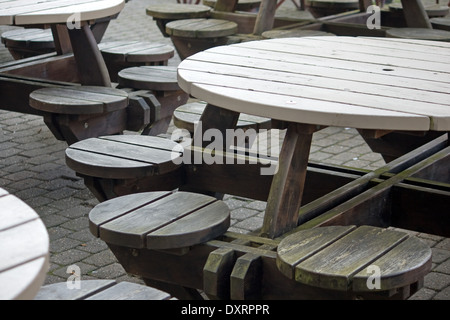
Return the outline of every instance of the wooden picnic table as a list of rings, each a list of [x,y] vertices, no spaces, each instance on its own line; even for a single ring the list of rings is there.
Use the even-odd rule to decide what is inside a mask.
[[[50,28],[55,45],[55,52],[6,63],[0,66],[0,109],[43,116],[44,121],[57,139],[65,141],[70,144],[86,137],[120,133],[128,127],[136,113],[131,111],[127,93],[112,87],[110,73],[98,45],[110,21],[116,17],[124,7],[126,0],[18,0],[18,1],[0,1],[0,24],[21,27]],[[149,118],[145,113],[146,105],[137,105],[143,125],[149,124]],[[31,93],[41,89],[49,89],[44,93],[49,99],[42,100]],[[114,96],[119,97],[120,105],[110,106]],[[91,95],[95,90],[98,94],[95,98]],[[91,108],[94,102],[99,108]],[[47,104],[44,108],[42,103]]]
[[[44,281],[49,267],[49,237],[45,226],[35,211],[17,197],[0,188],[0,205],[2,209],[0,212],[0,239],[1,243],[0,248],[0,300],[21,299],[32,299],[36,295]]]
[[[83,1],[71,0],[37,0],[31,1],[20,0],[16,1],[0,1],[0,24],[25,27],[30,26],[51,27],[57,53],[61,55],[73,52],[76,63],[76,69],[67,61],[61,62],[53,70],[49,65],[57,62],[49,62],[41,66],[39,71],[33,68],[29,71],[19,66],[14,73],[28,76],[39,75],[43,78],[51,79],[61,73],[74,77],[79,73],[80,84],[110,86],[111,84],[107,69],[97,45],[97,42],[90,27],[96,20],[114,17],[122,10],[125,4],[125,0],[87,0]]]
[[[269,195],[262,234],[272,238],[279,236],[296,226],[303,192],[312,134],[320,129],[328,126],[351,127],[376,136],[381,136],[394,131],[406,131],[425,132],[432,131],[445,132],[450,130],[450,113],[448,97],[450,91],[448,58],[450,45],[448,43],[381,38],[327,37],[312,37],[263,40],[213,48],[189,57],[180,64],[178,70],[180,87],[193,96],[209,103],[201,119],[203,133],[210,128],[233,129],[240,112],[280,120],[280,128],[287,128],[285,139],[280,152],[278,170],[273,179]],[[220,122],[216,117],[220,109]]]

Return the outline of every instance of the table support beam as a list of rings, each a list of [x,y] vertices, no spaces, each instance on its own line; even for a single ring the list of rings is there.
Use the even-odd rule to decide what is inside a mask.
[[[85,24],[78,28],[69,29],[69,34],[73,51],[76,59],[80,75],[81,75],[81,83],[84,85],[92,85],[111,87],[111,82],[107,68],[97,44],[96,40],[88,24]]]
[[[263,226],[261,232],[262,235],[270,238],[275,238],[290,230],[296,226],[303,193],[307,168],[313,133],[316,131],[317,126],[289,123],[286,134],[279,157],[279,165],[278,170],[273,179],[268,198],[266,211]]]
[[[425,9],[423,4],[421,0],[401,0],[402,4],[404,16],[408,27],[411,28],[425,28],[432,29],[432,27]]]
[[[254,28],[253,34],[257,35],[261,35],[264,31],[271,30],[274,24],[275,14],[277,6],[277,2],[272,0],[262,0]]]

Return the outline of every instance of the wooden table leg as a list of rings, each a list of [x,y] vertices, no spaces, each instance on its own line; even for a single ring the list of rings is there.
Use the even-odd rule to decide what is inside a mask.
[[[279,158],[279,165],[278,170],[273,179],[267,202],[267,205],[261,235],[270,238],[275,238],[297,226],[299,212],[304,186],[312,138],[313,133],[317,130],[317,126],[290,123],[288,127]]]
[[[421,0],[401,0],[402,4],[404,16],[408,27],[411,28],[425,28],[432,29],[432,27],[425,9],[423,4]]]
[[[107,68],[96,41],[93,33],[88,24],[84,24],[79,28],[75,28],[69,29],[69,34],[72,47],[79,71],[81,79],[81,83],[84,85],[92,85],[111,87],[111,82]]]

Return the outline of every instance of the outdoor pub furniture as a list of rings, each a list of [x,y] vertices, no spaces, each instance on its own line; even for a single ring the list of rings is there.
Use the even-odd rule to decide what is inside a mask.
[[[250,299],[407,298],[421,287],[424,277],[430,269],[431,251],[427,246],[398,231],[385,228],[391,225],[436,234],[448,234],[449,175],[448,171],[449,147],[447,133],[449,129],[448,92],[448,44],[414,40],[396,40],[384,38],[308,37],[256,41],[214,48],[196,54],[183,61],[178,69],[180,87],[193,96],[209,103],[201,116],[202,130],[195,132],[194,139],[212,129],[225,131],[235,128],[240,112],[271,118],[277,128],[286,129],[286,135],[278,159],[278,169],[273,176],[261,176],[257,162],[246,166],[202,163],[184,164],[185,180],[172,195],[187,201],[172,200],[169,207],[157,202],[163,195],[157,191],[130,194],[104,201],[90,212],[91,231],[107,243],[127,272],[141,276],[147,284],[168,291],[183,289],[193,297],[192,289],[201,289],[210,297],[224,299]],[[443,132],[440,137],[372,172],[367,173],[342,186],[304,204],[302,200],[309,191],[305,184],[307,175],[311,173],[308,157],[313,132],[327,126],[357,127],[363,134],[379,136],[392,131]],[[196,223],[213,223],[208,219],[219,213],[209,207],[202,217],[195,218],[187,213],[195,199],[185,192],[190,187],[197,187],[197,192],[233,194],[268,200],[262,229],[256,234],[242,235],[232,232],[212,233]],[[443,180],[426,191],[411,181],[418,177]],[[371,267],[379,268],[381,285],[375,290],[367,285]],[[200,139],[201,143],[183,152],[207,152],[210,141]],[[183,231],[182,222],[173,227],[171,222],[182,216],[190,220]],[[149,216],[157,216],[159,226],[169,226],[164,231],[154,227],[155,222]],[[193,242],[175,241],[180,234]],[[317,188],[324,190],[327,181],[323,180]],[[206,235],[201,242],[199,234]],[[435,183],[422,181],[429,186]]]
[[[105,104],[102,112],[89,111],[90,99],[77,100],[77,107],[83,104],[84,112],[78,113],[71,106],[74,96],[66,100],[58,98],[66,95],[68,87],[78,86],[76,96],[83,95],[83,91],[89,97],[92,87],[109,87],[109,94],[113,92],[115,96],[123,96],[125,92],[113,88],[106,64],[98,47],[98,29],[105,30],[110,20],[116,17],[124,7],[125,0],[90,0],[81,2],[74,0],[37,0],[33,1],[18,0],[0,2],[0,24],[5,25],[42,28],[50,28],[55,42],[55,52],[26,59],[22,59],[4,64],[0,68],[0,94],[2,98],[0,105],[1,109],[30,114],[41,115],[57,139],[65,140],[70,144],[87,135],[114,134],[121,133],[129,123],[129,114],[137,114],[149,123],[147,112],[142,103],[138,102],[132,106],[128,104],[128,98],[120,99],[121,106],[112,108],[108,105],[110,100],[107,95],[97,96],[94,103]],[[45,97],[51,91],[53,96],[51,100],[36,101],[38,106],[47,105],[44,109],[31,107],[29,99],[30,94],[38,89],[45,90]],[[101,121],[103,126],[95,125]],[[95,32],[91,26],[95,25]]]
[[[24,300],[33,299],[44,282],[49,266],[49,237],[45,226],[36,212],[24,202],[15,196],[0,188],[0,204],[1,208],[0,215],[0,239],[1,243],[0,248],[0,300],[11,300],[15,299]]]
[[[382,135],[392,131],[448,131],[450,127],[450,114],[448,98],[449,89],[448,78],[449,67],[446,62],[450,47],[448,43],[376,38],[327,37],[311,37],[264,40],[214,48],[195,55],[179,64],[179,86],[193,96],[209,103],[202,117],[204,132],[208,129],[209,117],[213,118],[217,108],[228,110],[230,122],[241,112],[279,120],[287,131],[280,155],[278,172],[274,178],[268,202],[262,233],[272,238],[281,235],[296,226],[311,142],[313,132],[327,126],[339,126],[352,127]],[[225,123],[225,110],[221,122]]]

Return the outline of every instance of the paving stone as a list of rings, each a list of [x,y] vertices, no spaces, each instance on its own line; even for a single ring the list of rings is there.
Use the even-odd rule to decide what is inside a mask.
[[[100,252],[95,254],[90,255],[83,260],[84,263],[95,265],[99,267],[109,265],[116,262],[117,261],[115,257],[111,251],[109,250],[104,250]]]
[[[126,272],[122,266],[118,263],[114,263],[107,266],[103,267],[100,268],[91,272],[90,275],[103,279],[115,279],[122,276],[126,275]]]
[[[53,227],[47,229],[49,236],[50,241],[53,241],[67,236],[71,234],[72,232],[73,231],[60,227]]]
[[[89,227],[89,222],[87,218],[88,217],[78,217],[80,218],[70,219],[61,225],[63,227],[68,229],[77,231],[85,229]]]
[[[50,252],[55,253],[60,253],[67,250],[72,249],[80,245],[81,243],[80,241],[68,238],[69,237],[65,237],[52,241],[50,244]]]
[[[450,251],[448,250],[436,248],[432,248],[432,261],[435,263],[440,263],[446,260],[450,257]]]
[[[427,288],[433,289],[434,290],[439,291],[445,288],[450,285],[450,275],[432,271],[433,272],[431,272],[425,276],[425,280],[424,285]]]
[[[254,216],[258,214],[258,211],[246,208],[239,208],[235,210],[232,210],[231,213],[231,217],[238,220],[243,220]]]
[[[436,248],[448,250],[450,251],[450,240],[449,238],[445,238],[447,239],[444,239],[437,244],[436,243]]]
[[[450,300],[450,286],[437,293],[433,298],[433,300]]]
[[[421,288],[421,289],[417,291],[414,295],[409,298],[409,300],[430,300],[436,295],[436,291],[431,289],[425,288]]]
[[[87,252],[81,250],[73,249],[72,250],[68,250],[60,253],[50,255],[50,261],[59,265],[64,266],[69,266],[73,264],[81,261],[91,255]]]

